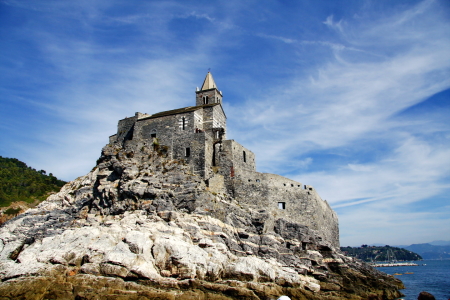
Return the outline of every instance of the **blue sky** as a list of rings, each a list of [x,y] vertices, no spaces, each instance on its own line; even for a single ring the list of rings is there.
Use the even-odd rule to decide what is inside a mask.
[[[280,1],[122,1],[106,0],[68,1],[0,0],[0,156],[17,158],[37,169],[43,169],[67,181],[90,172],[110,135],[115,133],[118,120],[138,112],[151,113],[193,105],[195,100],[195,88],[201,85],[209,67],[224,97],[224,106],[228,119],[228,138],[234,139],[255,152],[259,171],[280,174],[315,187],[339,214],[342,246],[377,243],[408,244],[450,239],[450,3],[444,0],[406,1]]]

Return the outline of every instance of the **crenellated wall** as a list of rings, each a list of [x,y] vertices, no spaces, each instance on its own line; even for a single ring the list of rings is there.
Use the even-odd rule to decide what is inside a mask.
[[[337,214],[334,212],[326,201],[322,200],[313,187],[289,179],[280,175],[243,170],[242,169],[235,172],[235,176],[231,182],[233,189],[233,197],[240,203],[263,208],[272,213],[275,218],[282,218],[305,225],[317,231],[335,246],[339,246],[339,231]]]

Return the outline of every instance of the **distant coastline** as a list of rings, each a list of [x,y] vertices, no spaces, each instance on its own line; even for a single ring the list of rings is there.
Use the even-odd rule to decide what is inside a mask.
[[[380,262],[395,263],[400,262],[417,261],[422,259],[421,255],[418,254],[404,248],[392,247],[388,245],[384,246],[375,246],[363,245],[360,247],[340,247],[341,251],[346,255],[357,258],[369,263]]]

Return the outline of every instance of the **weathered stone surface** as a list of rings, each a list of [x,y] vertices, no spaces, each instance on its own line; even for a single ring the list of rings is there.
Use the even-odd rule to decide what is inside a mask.
[[[106,145],[96,167],[89,173],[65,185],[59,193],[51,196],[37,207],[5,223],[0,229],[0,299],[274,299],[283,294],[295,299],[364,299],[373,294],[382,299],[393,299],[399,296],[400,282],[371,268],[362,262],[346,257],[315,229],[272,214],[260,207],[241,204],[228,194],[209,189],[204,179],[191,173],[189,167],[180,161],[168,160],[147,147],[130,155],[130,149]]]

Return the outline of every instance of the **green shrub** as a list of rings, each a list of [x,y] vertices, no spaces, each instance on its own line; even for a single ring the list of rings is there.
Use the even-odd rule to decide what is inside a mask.
[[[15,208],[11,208],[7,209],[4,213],[4,214],[11,215],[15,215],[20,212],[21,209],[19,208],[13,209]]]

